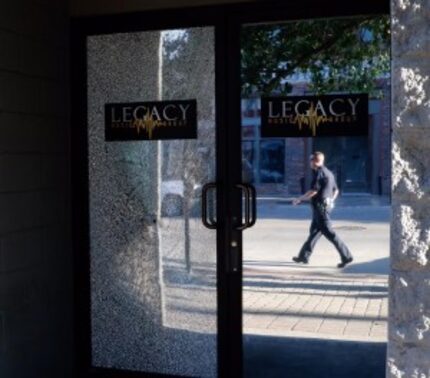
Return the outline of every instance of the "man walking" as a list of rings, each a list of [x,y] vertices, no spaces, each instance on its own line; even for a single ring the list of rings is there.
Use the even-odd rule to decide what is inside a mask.
[[[305,200],[310,199],[312,211],[312,220],[309,237],[303,245],[297,257],[293,257],[293,261],[307,264],[317,241],[323,235],[335,246],[340,255],[341,261],[337,266],[342,268],[354,260],[348,248],[335,232],[332,227],[329,214],[333,208],[335,199],[337,198],[339,191],[333,174],[324,164],[324,154],[319,151],[310,156],[310,165],[313,171],[313,176],[310,190],[303,195],[293,200],[294,206]]]

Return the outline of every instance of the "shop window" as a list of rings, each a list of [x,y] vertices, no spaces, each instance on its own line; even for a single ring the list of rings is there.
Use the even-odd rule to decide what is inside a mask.
[[[263,183],[283,183],[285,176],[285,144],[284,140],[266,140],[260,142],[260,181]]]

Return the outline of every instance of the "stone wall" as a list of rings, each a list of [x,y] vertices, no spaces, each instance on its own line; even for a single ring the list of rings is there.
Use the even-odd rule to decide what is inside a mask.
[[[0,374],[2,378],[39,377],[71,377],[72,355],[72,287],[70,233],[68,148],[67,79],[68,10],[66,1],[34,0],[0,1]]]
[[[430,36],[430,3],[426,0],[392,0],[392,86],[393,90],[392,107],[393,134],[392,161],[393,168],[392,181],[393,214],[391,244],[391,263],[389,321],[389,339],[387,369],[387,377],[418,378],[430,377],[430,185]]]

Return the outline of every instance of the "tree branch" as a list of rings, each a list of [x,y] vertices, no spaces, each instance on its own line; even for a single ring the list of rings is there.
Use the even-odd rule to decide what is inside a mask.
[[[324,51],[328,50],[336,44],[339,40],[343,38],[346,32],[357,27],[363,23],[376,17],[370,17],[363,20],[352,22],[347,25],[341,32],[326,40],[316,48],[306,52],[306,53],[301,55],[291,66],[290,63],[286,69],[265,70],[266,73],[274,73],[278,75],[276,76],[263,85],[263,92],[267,89],[271,88],[276,82],[280,80],[279,75],[286,76],[293,74],[297,68],[301,66],[312,57],[319,54]]]

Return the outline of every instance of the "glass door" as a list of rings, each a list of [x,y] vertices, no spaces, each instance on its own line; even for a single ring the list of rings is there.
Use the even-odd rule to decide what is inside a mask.
[[[217,318],[216,233],[201,223],[201,188],[206,183],[215,181],[216,169],[215,158],[214,27],[194,28],[97,35],[87,37],[89,213],[90,218],[91,338],[92,366],[196,377],[214,377],[217,373]],[[116,108],[117,127],[131,128],[133,133],[148,133],[146,140],[106,140],[107,103],[127,104]],[[180,129],[190,126],[182,124],[185,112],[191,112],[190,103],[179,104],[178,110],[172,100],[196,100],[197,131],[194,136],[181,139]],[[178,128],[178,139],[174,136],[156,138],[156,132],[164,127]],[[139,130],[139,115],[145,121]]]
[[[230,348],[232,334],[241,332],[239,326],[232,326],[228,305],[232,287],[226,260],[226,188],[222,183],[225,172],[225,158],[223,138],[223,64],[218,64],[224,48],[220,40],[225,36],[215,21],[207,26],[188,19],[185,13],[167,14],[161,13],[118,17],[114,21],[108,17],[86,20],[76,27],[74,47],[75,60],[74,101],[75,226],[76,244],[78,354],[80,374],[94,376],[165,376],[216,377],[240,368],[241,348]]]
[[[390,81],[389,17],[385,14],[362,14],[323,18],[319,9],[313,19],[284,12],[287,18],[264,23],[256,17],[249,16],[254,22],[242,22],[240,32],[241,155],[236,154],[236,160],[241,162],[241,178],[257,192],[257,220],[254,228],[243,233],[242,268],[244,377],[361,377],[366,378],[384,376],[387,318],[387,301],[390,212],[383,197],[372,197],[367,193],[369,186],[369,142],[375,137],[367,123],[369,100],[389,105],[389,93],[384,89]],[[316,151],[324,152],[326,169],[330,169],[341,192],[333,212],[318,213],[318,198],[311,201],[301,195],[311,190],[312,170],[318,170],[310,164],[310,157]],[[354,255],[354,263],[348,266],[343,264],[348,246]],[[378,132],[385,133],[390,127],[380,123]],[[367,286],[365,294],[357,288],[359,284]],[[390,157],[381,155],[381,163]],[[331,12],[343,12],[340,8]]]
[[[285,333],[297,323],[304,327],[298,313],[279,315],[279,311],[307,302],[311,295],[297,294],[296,271],[285,260],[285,241],[290,244],[310,215],[304,210],[285,207],[293,194],[299,194],[309,185],[308,156],[312,149],[311,136],[292,138],[261,133],[262,96],[317,96],[322,82],[326,91],[332,91],[337,82],[318,69],[330,60],[330,50],[308,72],[305,65],[313,60],[302,54],[319,46],[320,35],[314,30],[322,30],[329,43],[349,49],[348,41],[340,41],[342,27],[353,30],[367,14],[387,12],[386,6],[367,2],[352,8],[348,5],[325,6],[314,0],[312,8],[277,2],[154,12],[89,18],[78,24],[72,53],[76,56],[73,80],[73,114],[74,214],[75,222],[77,350],[80,371],[89,377],[110,376],[119,378],[133,376],[242,377],[242,357],[244,353],[245,376],[286,376],[285,353],[295,348]],[[297,122],[296,129],[317,130],[314,107]],[[353,35],[366,44],[374,37],[363,27]],[[300,368],[315,366],[298,355],[290,354]],[[353,161],[368,158],[359,143]],[[309,75],[316,75],[314,88],[302,84]],[[362,181],[364,171],[357,169],[350,180]],[[354,76],[354,94],[364,81]],[[294,220],[286,230],[285,214]],[[279,111],[288,112],[292,106],[287,104]],[[293,58],[293,69],[286,63]],[[302,38],[307,32],[314,38]]]

